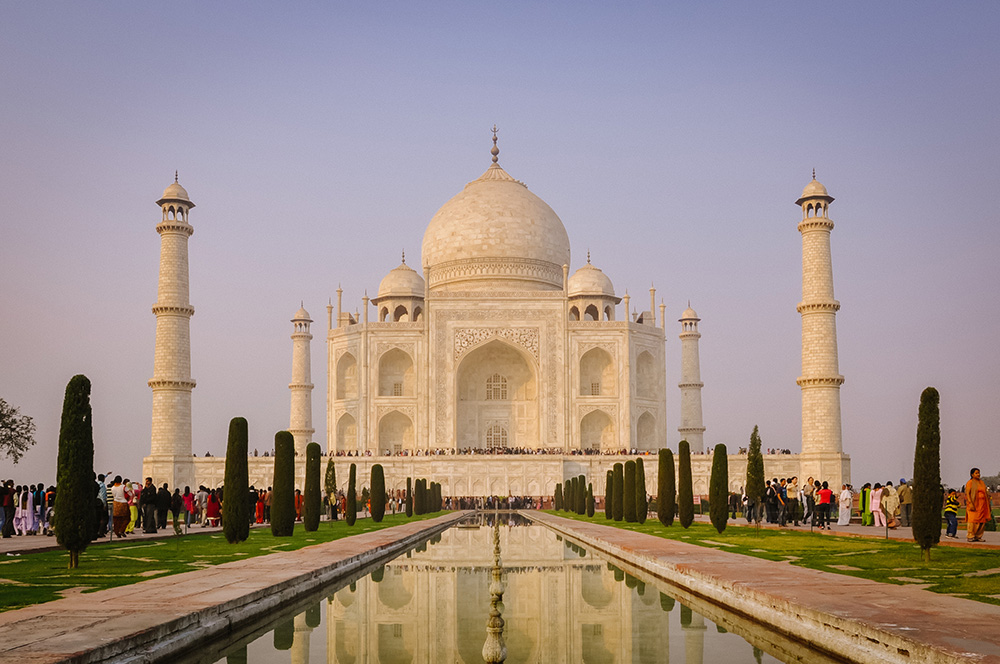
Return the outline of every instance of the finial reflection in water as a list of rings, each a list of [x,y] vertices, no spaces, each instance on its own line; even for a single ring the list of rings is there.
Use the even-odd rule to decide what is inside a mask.
[[[500,547],[500,521],[498,517],[494,522],[493,535],[493,547],[494,559],[491,574],[490,590],[491,598],[489,617],[487,621],[487,636],[482,653],[484,661],[489,664],[496,664],[506,661],[507,651],[503,635],[504,621],[502,617],[503,605],[502,599],[505,588],[502,579],[502,565]]]

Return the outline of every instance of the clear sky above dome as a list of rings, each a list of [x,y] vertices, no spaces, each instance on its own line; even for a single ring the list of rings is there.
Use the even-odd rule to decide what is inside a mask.
[[[973,465],[997,473],[1000,305],[999,214],[989,196],[1000,177],[997,109],[1000,105],[1000,6],[994,4],[635,3],[624,7],[607,3],[386,3],[255,7],[229,2],[160,5],[113,2],[96,4],[7,3],[0,27],[0,122],[6,131],[0,165],[0,270],[0,395],[36,419],[39,443],[17,467],[0,460],[0,474],[28,482],[53,481],[61,397],[73,373],[92,378],[98,468],[135,474],[149,449],[152,369],[159,242],[155,202],[175,174],[192,199],[191,280],[195,452],[223,454],[229,418],[248,416],[252,448],[271,449],[274,432],[288,426],[292,315],[301,300],[312,315],[315,440],[325,442],[325,306],[341,284],[346,307],[355,311],[406,251],[416,264],[424,231],[436,210],[490,165],[491,125],[499,124],[500,164],[557,212],[572,243],[571,273],[591,259],[639,309],[647,308],[651,282],[668,308],[667,382],[679,382],[679,318],[689,299],[699,314],[706,442],[745,446],[756,423],[767,447],[799,449],[799,387],[800,212],[793,204],[815,173],[836,200],[830,209],[841,365],[844,437],[856,484],[910,476],[919,394],[929,384],[941,390],[944,479],[958,484]],[[668,432],[679,426],[679,390],[668,390]]]

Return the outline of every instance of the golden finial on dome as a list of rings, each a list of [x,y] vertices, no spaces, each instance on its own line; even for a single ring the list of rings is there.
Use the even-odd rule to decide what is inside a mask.
[[[591,256],[590,251],[588,248],[587,255],[587,263],[588,265],[591,264]]]
[[[175,170],[175,184],[179,183],[178,182],[178,170]]]
[[[816,171],[814,167],[812,170],[812,179],[815,180],[816,178]]]
[[[402,250],[402,264],[406,265],[405,264],[405,250],[406,249]]]
[[[491,150],[492,158],[492,163],[498,163],[498,159],[499,151],[497,144],[497,135],[498,129],[495,123],[492,129],[493,137],[493,146]]]

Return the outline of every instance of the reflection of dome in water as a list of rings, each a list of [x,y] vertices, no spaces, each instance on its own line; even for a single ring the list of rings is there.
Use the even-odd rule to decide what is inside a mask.
[[[426,229],[422,246],[422,263],[430,270],[430,288],[460,291],[512,288],[519,290],[560,290],[562,286],[562,266],[570,261],[570,246],[567,233],[560,219],[546,203],[494,163],[480,178],[467,184],[464,189],[441,207]]]

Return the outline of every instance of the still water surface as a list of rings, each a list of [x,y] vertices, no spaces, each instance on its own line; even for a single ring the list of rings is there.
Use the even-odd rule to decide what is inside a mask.
[[[500,539],[505,589],[502,609],[508,663],[587,663],[670,662],[687,664],[780,662],[788,656],[789,646],[778,637],[770,640],[755,627],[719,616],[719,608],[707,609],[719,626],[690,608],[671,587],[654,587],[581,547],[519,517],[501,517]],[[315,595],[298,615],[288,615],[270,625],[260,624],[235,642],[212,644],[185,660],[186,664],[266,664],[288,662],[293,664],[432,663],[481,664],[491,597],[490,584],[493,561],[493,515],[481,515],[474,520],[453,527],[366,576]],[[726,629],[747,633],[752,643]],[[806,655],[805,661],[826,661],[823,657]]]

